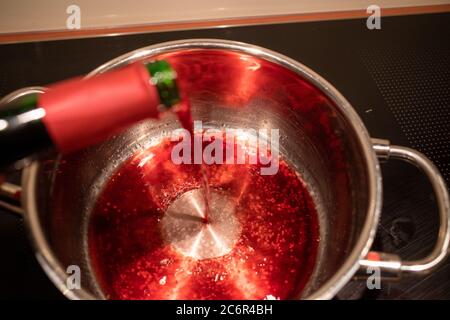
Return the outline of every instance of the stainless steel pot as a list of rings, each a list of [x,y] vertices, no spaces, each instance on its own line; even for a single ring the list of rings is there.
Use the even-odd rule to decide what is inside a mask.
[[[200,39],[169,42],[147,47],[128,53],[105,64],[90,73],[88,77],[140,60],[149,60],[162,57],[171,59],[179,73],[190,80],[183,84],[189,93],[195,117],[212,126],[248,128],[270,127],[279,129],[281,135],[280,148],[284,157],[303,177],[314,198],[319,216],[321,241],[315,271],[303,293],[302,298],[313,299],[330,299],[356,274],[369,268],[379,268],[382,276],[390,279],[412,274],[421,274],[431,271],[447,257],[450,235],[449,228],[450,214],[448,193],[444,181],[433,163],[422,154],[412,149],[391,145],[385,140],[371,139],[360,118],[341,94],[320,76],[298,62],[266,49],[247,44],[222,40]],[[174,116],[168,116],[158,122],[148,121],[139,124],[101,144],[64,157],[54,154],[32,163],[24,169],[21,190],[21,208],[7,207],[23,214],[39,263],[52,281],[69,299],[94,299],[103,297],[90,267],[86,231],[92,206],[104,182],[123,161],[137,150],[145,148],[153,138],[165,135],[179,126]],[[435,192],[440,218],[440,229],[434,249],[428,256],[416,261],[403,261],[393,254],[369,252],[377,229],[382,201],[381,175],[378,159],[387,160],[391,158],[403,160],[419,167],[428,177]],[[78,265],[81,270],[81,288],[69,290],[66,285],[67,276],[66,270],[69,265]],[[43,88],[29,88],[14,93],[3,99],[10,100],[24,94],[46,90]],[[2,194],[12,196],[21,189],[9,184],[2,184]]]

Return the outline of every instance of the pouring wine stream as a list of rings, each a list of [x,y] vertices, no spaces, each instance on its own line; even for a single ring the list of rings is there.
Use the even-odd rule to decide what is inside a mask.
[[[194,132],[194,125],[192,117],[191,106],[189,100],[185,97],[177,106],[175,112],[183,128],[187,130],[190,134],[192,147],[191,149],[193,153],[195,149],[194,146],[194,139],[196,138]],[[204,206],[202,221],[205,225],[210,223],[209,219],[210,205],[210,199],[211,197],[210,192],[209,183],[206,166],[203,163],[199,165],[199,169],[201,177],[201,184],[203,192],[202,191],[203,196]],[[193,157],[194,155],[190,155]]]

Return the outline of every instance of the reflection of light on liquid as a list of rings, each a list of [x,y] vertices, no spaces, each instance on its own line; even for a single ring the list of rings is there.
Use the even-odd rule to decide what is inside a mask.
[[[176,284],[171,291],[171,293],[169,297],[169,300],[177,300],[182,290],[189,281],[191,277],[187,276],[192,272],[194,265],[192,261],[192,260],[187,259],[183,259],[181,265],[180,263],[179,269],[182,270],[181,274],[183,277],[180,276],[180,273],[175,273],[176,283],[175,281]]]
[[[167,276],[163,276],[159,281],[160,286],[161,285],[165,285],[166,284]]]
[[[144,149],[137,153],[134,157],[134,159],[140,159],[139,162],[138,167],[141,168],[145,166],[155,155],[151,150],[151,148],[158,146],[163,141],[164,137],[163,138],[162,136],[157,138],[151,139],[149,143],[145,145],[145,149]]]
[[[197,215],[201,217],[201,218],[205,218],[204,212],[205,211],[200,208],[200,204],[198,202],[196,198],[192,197],[189,200],[192,204],[196,211]]]
[[[253,134],[249,132],[251,130],[236,130],[235,135],[236,139],[241,142],[243,142],[252,141],[256,139],[254,135],[255,134]]]
[[[234,257],[225,267],[227,270],[230,278],[234,280],[234,285],[236,290],[240,292],[244,297],[244,299],[258,299],[264,295],[263,286],[258,284],[259,280],[257,276],[246,266],[246,260],[239,259],[238,257]],[[246,257],[249,253],[250,248],[245,248],[247,249],[242,249],[241,255]]]
[[[247,104],[249,100],[255,93],[258,89],[257,82],[259,75],[260,64],[254,59],[250,57],[240,56],[239,67],[239,73],[236,74],[236,77],[233,81],[234,93],[228,97],[233,104],[240,106]]]
[[[250,132],[253,130],[236,130],[235,135],[235,139],[237,148],[242,150],[244,154],[244,156],[246,155],[256,157],[257,155],[257,141],[258,139],[256,135],[256,132]]]
[[[220,256],[221,254],[222,256],[225,252],[226,254],[227,249],[225,245],[217,235],[213,229],[212,229],[210,225],[206,225],[206,227],[209,232],[214,240],[216,244],[221,250]]]
[[[247,69],[252,71],[256,71],[256,70],[260,69],[261,66],[257,61],[256,62],[254,58],[246,56],[241,56],[240,59],[248,63]]]
[[[150,152],[149,154],[143,157],[140,161],[138,165],[138,167],[142,168],[144,165],[154,157],[154,154]]]
[[[203,233],[203,230],[201,230],[196,237],[193,243],[190,251],[189,254],[192,257],[196,256]]]
[[[146,163],[154,157],[154,152],[150,151],[151,149],[160,145],[164,138],[163,136],[159,136],[161,137],[154,138],[149,141],[149,143],[145,144],[145,149],[142,150],[136,153],[134,157],[135,160],[140,158],[140,161],[138,165],[138,167],[142,168]]]

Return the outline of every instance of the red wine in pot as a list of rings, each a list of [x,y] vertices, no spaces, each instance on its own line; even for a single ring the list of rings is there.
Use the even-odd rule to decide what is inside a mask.
[[[317,214],[313,201],[304,183],[285,161],[280,160],[278,173],[274,175],[260,175],[260,164],[215,164],[206,166],[184,164],[176,165],[171,161],[171,151],[176,142],[163,139],[158,145],[136,154],[125,162],[109,179],[99,197],[93,210],[89,226],[88,239],[91,263],[101,288],[107,298],[118,299],[288,299],[298,297],[314,270],[319,241],[319,230]],[[181,123],[192,132],[192,122],[188,105],[181,113]],[[202,217],[209,204],[207,221]],[[209,190],[205,199],[205,190]]]

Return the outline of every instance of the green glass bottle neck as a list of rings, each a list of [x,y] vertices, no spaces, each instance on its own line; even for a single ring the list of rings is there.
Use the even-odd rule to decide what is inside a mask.
[[[163,60],[152,62],[145,65],[150,75],[152,83],[154,84],[157,89],[160,100],[165,107],[170,108],[179,103],[181,99],[176,80],[176,73],[167,61]],[[29,111],[37,107],[38,94],[32,94],[23,97],[4,106],[0,112],[0,117],[5,117],[12,116]]]
[[[34,93],[32,94],[28,94],[3,105],[0,108],[0,118],[4,118],[11,117],[30,111],[37,108],[38,94]]]
[[[151,77],[152,83],[156,86],[160,99],[161,103],[168,108],[170,108],[176,104],[180,102],[180,96],[178,88],[176,81],[176,73],[167,61],[163,60],[147,63],[146,67]]]

